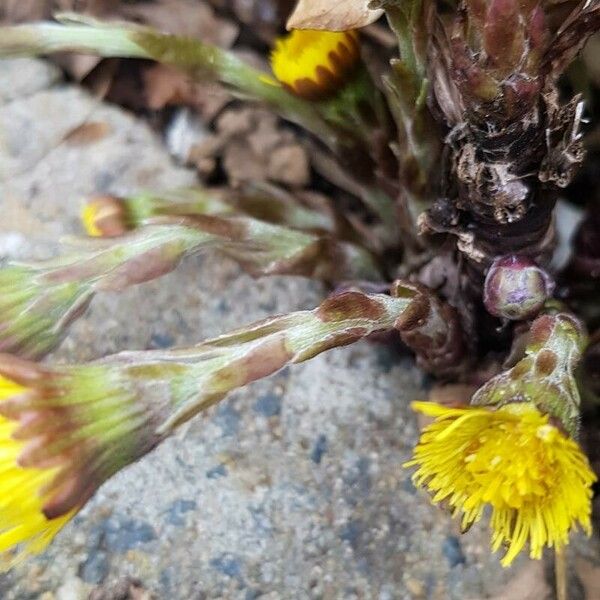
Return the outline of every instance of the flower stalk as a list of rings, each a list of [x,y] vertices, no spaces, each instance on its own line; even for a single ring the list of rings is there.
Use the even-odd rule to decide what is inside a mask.
[[[332,296],[315,309],[271,318],[191,347],[169,350],[121,353],[89,364],[48,367],[0,354],[0,440],[2,444],[0,489],[0,552],[21,548],[4,566],[11,566],[28,554],[40,552],[64,525],[77,513],[103,482],[121,469],[142,457],[173,432],[175,428],[224,397],[231,391],[274,373],[289,364],[303,362],[329,349],[349,344],[378,331],[391,330],[399,317],[411,303],[411,299],[349,291]]]
[[[75,14],[68,13],[56,16],[60,23],[39,23],[2,27],[0,35],[0,57],[43,55],[67,51],[74,51],[106,57],[136,58],[149,59],[183,70],[196,80],[216,80],[226,85],[235,93],[243,97],[265,102],[283,116],[303,126],[332,147],[338,144],[338,133],[321,118],[313,105],[289,93],[265,73],[250,66],[230,52],[195,39],[161,33],[151,28],[124,23],[112,24]]]
[[[230,216],[248,216],[264,222],[310,233],[330,234],[347,241],[359,241],[359,237],[349,221],[342,215],[336,213],[328,200],[312,197],[305,199],[267,183],[244,183],[235,189],[194,187],[163,191],[159,193],[143,192],[125,197],[103,196],[90,199],[83,210],[82,219],[89,235],[112,237],[111,229],[119,234],[143,226],[156,218],[167,217]],[[110,228],[106,231],[102,223],[108,218]]]
[[[167,194],[164,198],[144,194],[127,199],[103,198],[84,211],[91,233],[99,233],[105,218],[107,202],[117,213],[111,213],[111,225],[119,233],[138,227],[123,235],[105,239],[82,240],[67,254],[57,259],[27,264],[9,264],[0,269],[0,350],[29,358],[40,358],[59,344],[71,323],[83,313],[96,293],[109,291],[120,292],[129,287],[155,279],[173,270],[185,256],[210,249],[216,249],[235,260],[254,276],[285,273],[317,277],[331,281],[355,280],[380,281],[382,276],[375,259],[368,251],[353,243],[339,240],[327,232],[311,233],[269,223],[241,214],[214,194],[199,191]],[[290,210],[287,217],[301,220],[304,213]],[[174,201],[177,195],[182,201]]]
[[[197,81],[215,80],[227,86],[237,97],[263,102],[283,117],[301,126],[318,138],[359,181],[366,191],[360,197],[390,231],[390,237],[396,236],[395,221],[390,220],[392,201],[385,192],[373,193],[372,189],[377,187],[377,171],[386,170],[394,160],[387,143],[387,110],[364,67],[357,70],[361,77],[354,77],[346,93],[324,102],[309,101],[292,92],[269,74],[251,67],[232,53],[195,39],[161,33],[151,28],[124,24],[112,24],[73,14],[62,14],[57,17],[61,23],[45,23],[0,27],[0,57],[41,55],[69,51],[82,52],[107,57],[138,58],[150,59],[186,72]],[[353,115],[354,125],[367,108],[374,134],[362,122],[359,128],[339,117]]]

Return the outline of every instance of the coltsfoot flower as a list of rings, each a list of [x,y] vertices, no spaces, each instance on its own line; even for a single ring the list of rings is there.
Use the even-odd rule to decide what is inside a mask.
[[[37,552],[43,549],[73,515],[74,509],[52,519],[48,518],[45,513],[45,495],[42,491],[50,485],[60,469],[50,466],[46,468],[32,466],[25,468],[20,465],[21,455],[25,450],[26,441],[19,439],[20,422],[0,415],[0,438],[3,450],[0,462],[2,473],[2,494],[0,498],[0,514],[2,518],[2,528],[0,534],[0,551],[4,552],[17,544],[26,543],[26,552]],[[4,402],[9,398],[17,397],[27,392],[27,388],[5,378],[0,378],[0,402]]]
[[[271,64],[274,75],[281,84],[294,94],[309,100],[322,100],[334,94],[344,85],[360,60],[360,50],[357,31],[336,32],[303,30],[294,30],[291,34],[283,38],[278,39],[271,56]]]
[[[9,567],[25,555],[41,551],[109,477],[146,454],[167,437],[180,425],[220,400],[233,390],[272,374],[288,365],[305,361],[324,351],[379,332],[391,330],[398,319],[415,302],[409,287],[404,297],[348,291],[333,295],[312,311],[300,311],[254,323],[244,328],[187,348],[120,353],[93,363],[49,367],[0,353],[0,554],[19,548],[3,566]]]
[[[0,507],[0,554],[12,551],[12,556],[5,555],[4,568],[10,567],[26,556],[43,550],[60,530],[83,506],[103,482],[119,470],[149,452],[162,439],[155,433],[158,408],[149,404],[130,382],[123,384],[120,369],[99,364],[50,369],[6,355],[0,355]]]
[[[423,430],[413,458],[404,466],[417,466],[413,481],[430,492],[434,503],[446,503],[455,515],[460,515],[463,530],[480,520],[487,506],[491,509],[492,550],[496,552],[502,545],[507,548],[501,564],[508,567],[528,543],[531,558],[540,559],[544,547],[561,548],[567,544],[570,531],[578,527],[591,534],[591,486],[596,479],[584,454],[576,442],[563,433],[548,415],[542,414],[532,403],[512,403],[497,409],[480,407],[452,408],[429,402],[414,402],[413,409],[436,420]]]

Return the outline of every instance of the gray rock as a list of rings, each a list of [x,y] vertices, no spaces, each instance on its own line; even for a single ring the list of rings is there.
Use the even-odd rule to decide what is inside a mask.
[[[267,393],[258,397],[258,398],[254,405],[254,410],[259,414],[265,417],[272,417],[280,415],[282,401],[279,395],[271,393]]]
[[[169,507],[166,519],[169,524],[176,526],[184,526],[186,522],[186,513],[197,510],[197,504],[195,500],[178,499]]]
[[[461,547],[460,540],[455,536],[448,536],[443,543],[442,550],[451,568],[465,563],[465,558]]]
[[[8,83],[0,88],[0,105],[4,104],[16,99],[22,99],[35,93],[46,89],[61,80],[62,76],[60,70],[55,66],[45,62],[26,59],[15,59],[11,60],[0,61],[0,80]]]
[[[327,437],[321,433],[318,437],[313,447],[311,454],[311,459],[315,464],[320,464],[323,457],[327,450],[328,446]]]
[[[110,567],[109,556],[106,552],[99,550],[93,550],[86,560],[81,564],[78,573],[79,577],[86,583],[95,584],[100,584],[105,580],[109,572]]]
[[[121,516],[114,515],[100,523],[102,546],[107,549],[110,553],[122,553],[157,539],[156,531],[149,523]]]

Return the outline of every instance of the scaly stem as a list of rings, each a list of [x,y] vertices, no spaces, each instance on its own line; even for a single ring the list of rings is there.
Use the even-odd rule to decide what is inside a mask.
[[[161,439],[177,426],[226,396],[229,392],[272,374],[288,365],[306,361],[329,349],[350,344],[379,331],[398,330],[403,340],[430,364],[448,364],[450,347],[454,352],[457,344],[456,332],[447,328],[442,321],[439,302],[431,291],[406,282],[396,281],[390,295],[353,290],[334,294],[313,310],[296,312],[267,319],[188,348],[123,353],[104,359],[100,363],[119,367],[121,380],[142,380],[141,389],[155,388],[168,389],[168,417],[155,432]],[[455,353],[454,361],[463,357]]]
[[[232,206],[200,194],[195,202],[187,207],[196,214],[152,217],[152,212],[168,213],[169,202],[144,196],[134,199],[134,218],[141,218],[146,224],[125,235],[109,239],[79,240],[79,246],[60,258],[33,264],[9,264],[0,269],[0,350],[28,358],[44,356],[59,344],[71,323],[81,315],[96,293],[122,291],[132,286],[158,278],[173,270],[184,256],[209,249],[216,249],[235,260],[253,275],[291,274],[308,276],[328,281],[351,280],[381,281],[382,275],[372,254],[356,244],[338,239],[329,233],[312,233],[268,223],[234,211]],[[185,209],[181,202],[172,204],[175,213]]]
[[[156,432],[161,437],[170,434],[174,428],[223,398],[233,390],[270,375],[288,365],[306,361],[329,349],[350,344],[375,332],[393,329],[395,322],[411,304],[413,298],[395,298],[382,294],[366,294],[355,290],[333,295],[312,311],[301,311],[270,318],[188,348],[161,351],[120,353],[102,361],[105,365],[114,363],[123,370],[122,380],[133,377],[149,377],[168,384],[169,394],[169,417]]]
[[[397,201],[398,218],[403,235],[410,249],[419,252],[423,244],[417,234],[417,220],[420,214],[429,207],[436,192],[434,182],[439,179],[436,172],[440,150],[440,135],[426,104],[429,83],[426,77],[427,69],[427,33],[426,9],[422,0],[409,0],[401,2],[388,0],[382,4],[391,27],[397,35],[400,51],[400,59],[393,59],[391,72],[384,79],[386,97],[398,130],[398,140],[395,147],[400,169],[398,178],[399,190]]]
[[[380,95],[365,70],[332,101],[322,102],[310,102],[291,94],[267,73],[252,67],[232,53],[196,39],[162,33],[151,28],[125,24],[110,24],[77,15],[63,15],[58,17],[61,23],[39,23],[15,26],[0,27],[0,57],[42,55],[58,52],[73,51],[108,57],[141,58],[153,60],[185,72],[198,81],[220,81],[237,97],[263,102],[284,118],[301,126],[321,141],[337,158],[344,168],[359,174],[363,187],[377,188],[375,173],[379,167],[377,153],[383,148],[391,155],[387,144],[376,144],[370,136],[379,118],[387,118]],[[393,200],[377,189],[378,202],[369,204],[392,236],[397,238],[393,216]],[[375,123],[370,126],[361,118],[359,106],[371,106]],[[378,123],[378,131],[387,132],[386,123]]]

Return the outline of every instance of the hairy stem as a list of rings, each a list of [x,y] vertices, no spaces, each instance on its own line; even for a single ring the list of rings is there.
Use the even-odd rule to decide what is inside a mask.
[[[232,207],[221,203],[218,198],[198,200],[189,210],[200,211],[191,216],[173,216],[151,217],[152,210],[164,213],[168,210],[168,202],[155,198],[141,197],[132,203],[146,224],[123,236],[108,239],[80,240],[79,246],[63,257],[35,264],[9,264],[0,270],[0,351],[15,353],[24,357],[40,357],[53,349],[62,339],[69,325],[81,315],[96,293],[107,291],[121,291],[131,286],[155,279],[173,270],[184,256],[208,249],[216,249],[235,260],[254,276],[286,273],[313,277],[333,282],[343,280],[381,280],[382,275],[373,256],[365,249],[352,243],[339,240],[329,233],[310,233],[272,224],[232,211]],[[182,204],[172,203],[174,213],[182,209]]]
[[[198,80],[217,80],[228,86],[236,94],[266,103],[286,118],[299,124],[321,139],[331,148],[337,148],[340,142],[340,134],[319,115],[314,105],[290,94],[266,73],[249,66],[230,52],[196,39],[161,33],[151,28],[125,24],[110,24],[77,15],[58,15],[63,23],[40,23],[0,27],[0,57],[43,55],[59,52],[72,51],[107,57],[138,58],[150,59],[185,71]]]

